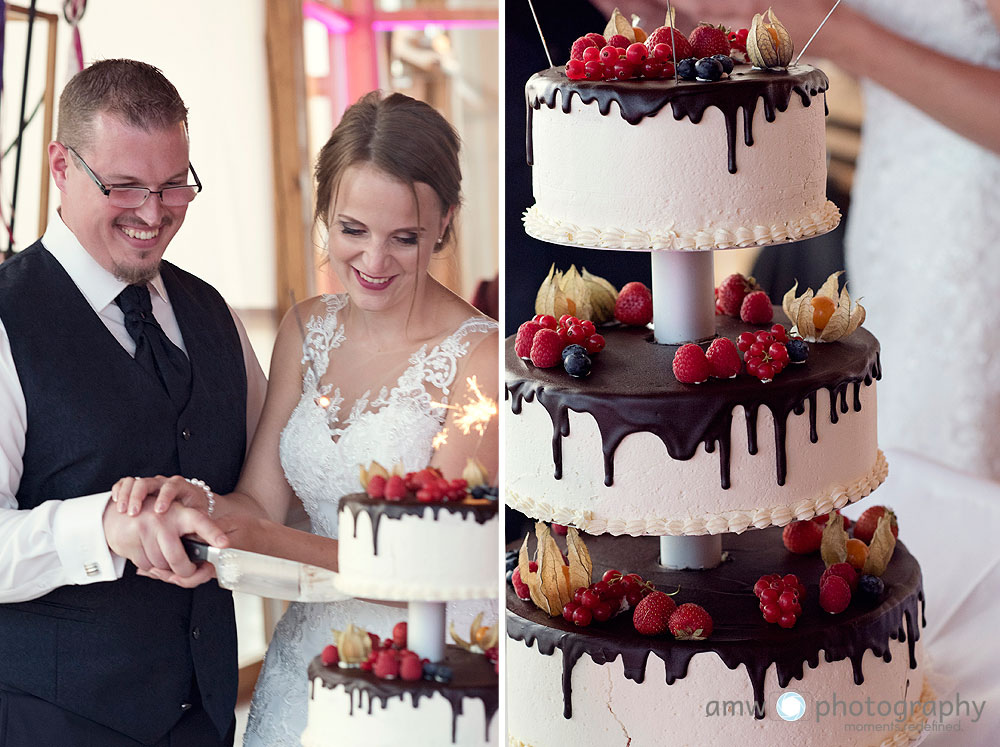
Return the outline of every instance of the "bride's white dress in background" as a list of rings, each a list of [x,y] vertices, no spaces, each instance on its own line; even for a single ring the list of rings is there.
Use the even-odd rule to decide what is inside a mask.
[[[324,296],[327,314],[308,320],[302,362],[307,365],[302,396],[280,438],[280,459],[288,482],[303,502],[315,534],[336,538],[340,497],[361,491],[358,466],[375,461],[388,467],[401,462],[408,472],[426,467],[432,454],[432,440],[442,427],[446,410],[431,403],[445,403],[464,391],[464,380],[455,382],[460,360],[498,325],[485,317],[471,317],[441,342],[428,349],[426,345],[410,355],[409,365],[392,387],[366,393],[353,403],[344,402],[338,387],[322,381],[331,357],[346,339],[338,314],[349,302],[347,295]],[[390,634],[395,623],[406,618],[406,610],[351,600],[328,604],[292,603],[276,628],[253,697],[244,745],[259,747],[298,747],[305,726],[308,692],[307,664],[332,640],[331,628],[341,629],[352,622],[382,637]],[[467,630],[477,612],[486,610],[488,619],[497,619],[498,607],[496,601],[448,603],[448,616],[459,630]],[[330,403],[325,408],[318,403],[322,397]]]
[[[879,385],[879,443],[884,447],[902,447],[965,472],[1000,480],[1000,251],[1000,157],[962,137],[886,90],[865,80],[862,148],[857,165],[846,234],[847,260],[853,299],[861,295],[868,314],[865,324],[881,341],[884,378]],[[954,58],[993,68],[1000,68],[1000,36],[984,0],[958,0],[944,4],[934,0],[849,0],[851,5],[897,33]],[[949,91],[936,92],[947,106]]]

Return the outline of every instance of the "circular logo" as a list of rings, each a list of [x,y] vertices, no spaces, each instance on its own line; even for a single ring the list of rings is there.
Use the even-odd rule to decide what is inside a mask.
[[[791,691],[787,691],[778,698],[776,704],[776,709],[778,714],[783,720],[790,721],[795,721],[800,719],[805,714],[806,706],[804,698],[798,693]]]

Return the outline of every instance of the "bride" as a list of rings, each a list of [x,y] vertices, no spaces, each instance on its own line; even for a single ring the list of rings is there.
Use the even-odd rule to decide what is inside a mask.
[[[496,424],[482,438],[450,432],[446,444],[434,451],[431,442],[444,425],[447,402],[464,393],[467,377],[475,375],[484,392],[498,392],[498,326],[432,278],[428,271],[432,256],[451,242],[460,196],[459,139],[451,126],[430,106],[400,94],[372,92],[350,107],[321,151],[315,171],[317,194],[316,217],[328,233],[328,260],[347,292],[304,300],[284,317],[275,344],[264,411],[235,492],[218,498],[213,515],[233,546],[336,569],[338,498],[361,490],[358,467],[375,461],[387,467],[400,463],[408,472],[435,465],[449,478],[460,476],[467,457],[474,453],[495,481],[497,461]],[[245,745],[297,745],[305,726],[308,689],[307,665],[331,640],[331,630],[353,622],[383,638],[406,613],[391,605],[352,600],[326,604],[292,603],[276,628],[252,701]],[[172,499],[208,508],[203,490],[176,478],[121,479],[113,492],[121,510],[156,492],[157,510],[165,510]],[[311,534],[282,526],[291,505],[300,499],[311,519]],[[448,614],[462,630],[483,604],[449,604]],[[164,572],[155,572],[163,580],[181,581]],[[186,582],[201,581],[207,567]]]

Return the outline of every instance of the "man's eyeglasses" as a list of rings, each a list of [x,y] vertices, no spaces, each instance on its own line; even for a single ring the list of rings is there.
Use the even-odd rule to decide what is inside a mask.
[[[108,199],[110,204],[115,207],[125,209],[132,209],[140,207],[150,195],[157,195],[164,206],[175,207],[181,207],[191,202],[202,189],[202,185],[192,165],[189,163],[190,172],[195,181],[195,185],[182,185],[166,187],[160,190],[153,190],[143,187],[105,186],[86,163],[82,157],[70,146],[66,145],[67,150],[79,161],[85,171]]]

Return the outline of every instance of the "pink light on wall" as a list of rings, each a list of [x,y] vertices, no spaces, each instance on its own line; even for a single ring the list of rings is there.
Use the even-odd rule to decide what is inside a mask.
[[[390,31],[402,28],[413,28],[422,29],[428,26],[440,27],[447,29],[463,28],[478,29],[485,29],[498,28],[498,21],[485,19],[444,19],[440,20],[401,19],[397,20],[377,20],[372,22],[372,30],[377,31]]]
[[[303,16],[318,21],[324,25],[330,34],[342,34],[351,31],[353,27],[353,22],[349,17],[327,6],[312,0],[306,0],[303,4]]]

